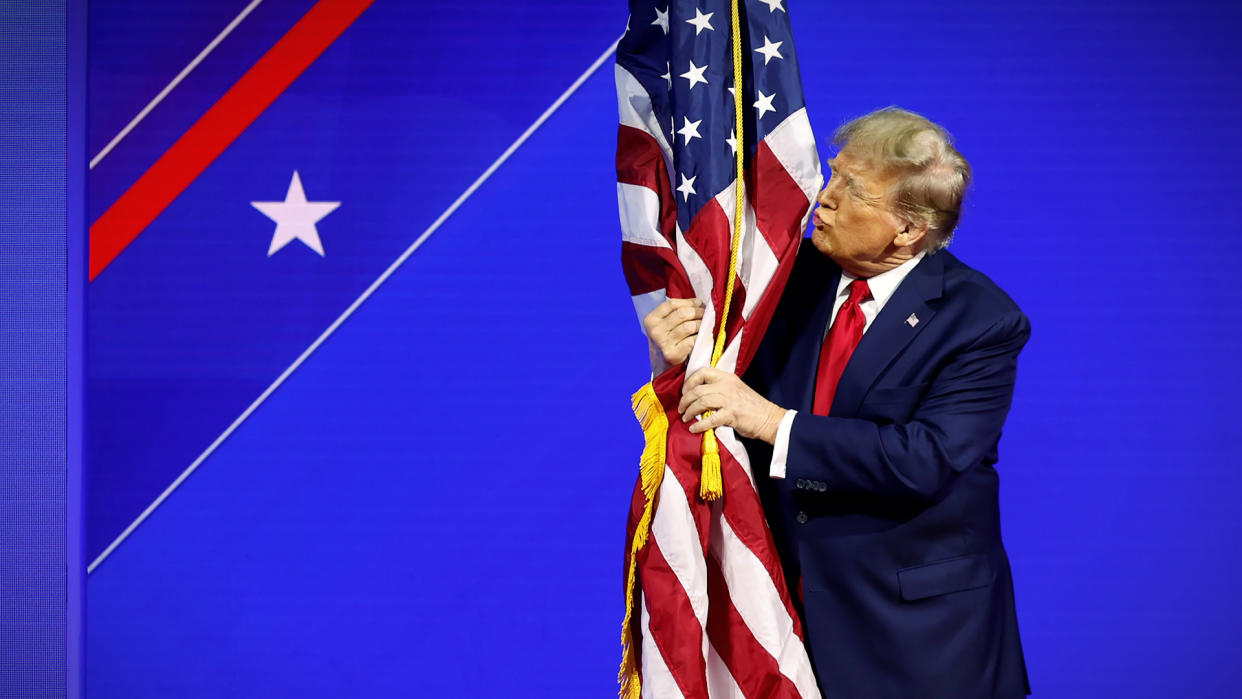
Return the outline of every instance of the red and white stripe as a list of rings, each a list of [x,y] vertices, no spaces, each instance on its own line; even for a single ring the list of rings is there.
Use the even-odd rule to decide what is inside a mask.
[[[618,141],[618,197],[623,233],[622,263],[640,319],[667,297],[697,297],[705,303],[705,321],[686,365],[660,372],[653,384],[669,416],[667,467],[657,498],[649,542],[638,555],[641,602],[635,602],[642,642],[639,659],[644,697],[744,697],[749,698],[820,697],[770,531],[764,517],[747,454],[731,428],[718,429],[725,494],[712,504],[698,498],[701,435],[690,434],[676,412],[677,397],[686,375],[709,364],[728,271],[735,201],[732,183],[700,211],[687,231],[678,228],[671,172],[672,153],[653,114],[650,98],[636,78],[619,65],[616,70],[620,123]],[[804,110],[798,110],[767,136],[747,169],[747,200],[727,343],[717,368],[740,373],[753,356],[789,273],[821,179],[812,133]],[[641,513],[642,493],[636,491],[630,526],[632,536],[635,512]]]

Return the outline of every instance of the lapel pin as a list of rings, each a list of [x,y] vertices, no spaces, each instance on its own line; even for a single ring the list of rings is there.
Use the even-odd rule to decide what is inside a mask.
[[[916,314],[912,313],[905,321],[906,324],[913,328],[918,324],[919,320]]]

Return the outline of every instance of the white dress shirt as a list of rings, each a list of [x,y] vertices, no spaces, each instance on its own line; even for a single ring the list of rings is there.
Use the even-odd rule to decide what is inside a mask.
[[[896,267],[868,279],[867,283],[870,290],[870,298],[860,303],[859,307],[864,317],[863,334],[867,331],[876,317],[907,275],[925,256],[924,251]],[[785,478],[786,464],[790,432],[797,411],[790,409],[785,414],[778,428],[769,473],[772,478]],[[835,320],[839,310],[849,297],[849,285],[858,278],[842,270],[841,276],[828,325],[823,330],[824,339]]]

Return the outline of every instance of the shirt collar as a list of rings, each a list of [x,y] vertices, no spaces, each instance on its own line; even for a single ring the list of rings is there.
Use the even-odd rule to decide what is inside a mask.
[[[926,255],[926,251],[920,251],[915,256],[899,265],[867,279],[867,284],[872,296],[878,307],[883,307],[904,279],[910,272]],[[838,297],[843,294],[848,295],[848,288],[850,283],[859,278],[843,270],[838,288]]]

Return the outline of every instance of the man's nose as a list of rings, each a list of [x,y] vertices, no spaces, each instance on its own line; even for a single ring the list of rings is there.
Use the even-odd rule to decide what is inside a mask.
[[[837,204],[835,193],[831,191],[832,188],[831,183],[823,188],[817,197],[817,202],[822,206],[835,211]]]

